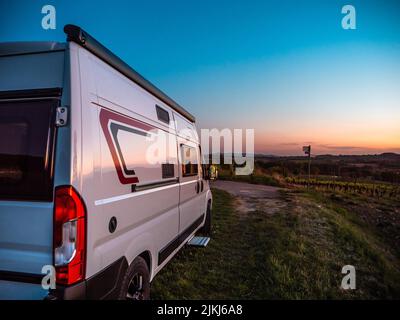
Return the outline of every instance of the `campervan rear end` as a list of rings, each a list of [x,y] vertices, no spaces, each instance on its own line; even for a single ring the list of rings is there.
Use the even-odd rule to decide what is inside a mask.
[[[149,285],[152,279],[200,228],[207,234],[210,228],[212,197],[209,187],[207,169],[202,166],[202,154],[193,116],[114,55],[78,26],[65,26],[68,43],[0,43],[0,299],[118,299],[144,299],[149,297]],[[55,271],[55,289],[52,285],[52,266]],[[50,270],[50,276],[44,279],[46,270]]]

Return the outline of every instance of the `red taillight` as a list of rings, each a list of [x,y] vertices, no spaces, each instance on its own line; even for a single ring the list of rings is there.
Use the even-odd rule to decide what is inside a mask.
[[[85,275],[86,239],[86,209],[82,199],[72,186],[56,187],[55,193],[54,210],[54,231],[53,235],[54,249],[54,262],[56,269],[56,280],[58,284],[69,285],[84,279]]]

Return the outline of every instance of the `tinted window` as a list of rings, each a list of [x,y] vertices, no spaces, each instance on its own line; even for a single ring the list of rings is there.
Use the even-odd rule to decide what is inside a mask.
[[[10,102],[0,101],[0,198],[8,199],[52,200],[52,150],[54,134],[54,115],[57,104],[57,100],[34,100],[28,101]]]
[[[169,124],[170,120],[169,113],[165,110],[157,105],[156,106],[157,116],[159,120],[168,124]]]
[[[195,148],[184,145],[181,145],[182,157],[182,175],[185,176],[190,176],[197,175],[198,173],[198,168],[197,153]]]
[[[173,178],[175,177],[174,172],[174,164],[162,164],[162,178],[164,179],[169,178]]]

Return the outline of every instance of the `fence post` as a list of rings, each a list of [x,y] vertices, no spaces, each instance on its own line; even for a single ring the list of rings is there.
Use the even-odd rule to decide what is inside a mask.
[[[308,176],[307,189],[309,189],[310,185],[310,175],[311,159],[311,145],[307,145],[309,146],[303,146],[303,152],[308,155]]]

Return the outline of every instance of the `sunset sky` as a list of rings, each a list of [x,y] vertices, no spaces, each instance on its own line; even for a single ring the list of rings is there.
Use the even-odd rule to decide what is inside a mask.
[[[62,27],[69,22],[79,25],[195,115],[199,128],[255,128],[255,151],[259,153],[289,155],[302,154],[301,145],[312,144],[314,153],[349,154],[379,153],[389,151],[400,152],[400,1],[234,1],[187,1],[63,1],[0,1],[0,41],[47,40],[66,41]],[[44,31],[41,27],[41,7],[45,4],[55,5],[57,12],[57,30]],[[349,3],[356,8],[357,30],[344,30],[341,26],[341,7]]]

